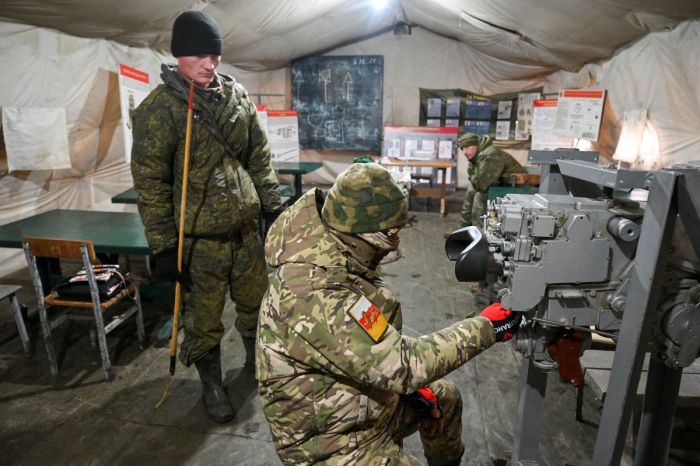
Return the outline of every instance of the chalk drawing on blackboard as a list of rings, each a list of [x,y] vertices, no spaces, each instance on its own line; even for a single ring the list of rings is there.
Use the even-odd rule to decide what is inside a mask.
[[[293,85],[296,89],[296,90],[297,95],[299,93],[299,89],[302,84],[304,81],[303,75],[301,71],[299,70],[293,70],[294,77],[292,78]]]
[[[323,89],[324,102],[328,102],[328,85],[331,81],[332,74],[330,69],[326,69],[319,72],[319,81],[323,83],[322,85]]]
[[[343,81],[343,83],[345,90],[345,95],[346,93],[345,100],[348,102],[350,102],[352,94],[352,84],[353,82],[351,74],[348,72],[345,77]]]
[[[341,150],[377,151],[381,150],[382,118],[383,56],[315,56],[300,59],[293,62],[291,67],[292,93],[292,107],[299,113],[299,139],[301,148]]]

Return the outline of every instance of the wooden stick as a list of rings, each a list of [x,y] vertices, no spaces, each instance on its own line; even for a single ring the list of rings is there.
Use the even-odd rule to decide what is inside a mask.
[[[182,273],[182,268],[184,240],[185,215],[187,192],[191,138],[193,108],[194,88],[194,82],[191,81],[189,90],[186,128],[185,147],[183,166],[183,172],[179,222],[178,243],[178,251],[177,262],[178,272]],[[174,375],[176,364],[180,309],[181,303],[182,287],[180,281],[178,280],[175,287],[175,294],[172,325],[172,334],[170,344],[170,376]]]

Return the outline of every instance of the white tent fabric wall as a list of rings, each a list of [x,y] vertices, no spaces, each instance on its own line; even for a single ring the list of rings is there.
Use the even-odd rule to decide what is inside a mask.
[[[0,107],[55,107],[65,109],[72,169],[21,171],[8,173],[5,159],[0,169],[0,225],[56,208],[116,211],[135,210],[135,206],[111,203],[110,198],[133,185],[129,166],[124,161],[124,146],[120,121],[118,78],[119,63],[123,63],[149,73],[154,87],[160,82],[160,66],[162,62],[174,62],[173,58],[146,48],[133,48],[112,41],[80,38],[44,28],[0,22],[0,53],[4,69],[0,77]],[[240,71],[228,65],[223,65],[222,70],[235,76],[255,92],[284,93],[285,69],[257,73]],[[23,256],[18,249],[0,248],[0,277],[25,265]]]
[[[586,65],[577,73],[561,71],[548,75],[552,68],[528,59],[516,64],[486,54],[457,41],[415,26],[411,35],[394,35],[390,32],[331,50],[334,55],[375,54],[384,55],[384,123],[414,125],[418,123],[418,88],[461,88],[484,94],[516,91],[544,85],[546,92],[583,87],[594,77],[598,87],[607,89],[611,110],[619,117],[631,109],[647,109],[650,121],[659,135],[663,166],[700,158],[700,83],[695,79],[700,63],[700,21],[687,21],[668,31],[654,32],[602,63]],[[129,167],[124,163],[116,72],[120,63],[147,71],[157,85],[161,62],[173,62],[171,57],[146,48],[134,48],[108,40],[79,38],[44,28],[0,22],[0,55],[3,61],[3,72],[0,76],[0,107],[64,107],[66,112],[72,168],[68,170],[7,172],[7,167],[0,166],[0,225],[57,207],[102,210],[127,210],[135,207],[111,204],[110,198],[132,185]],[[221,71],[233,75],[253,93],[285,94],[285,98],[263,98],[261,102],[277,109],[290,102],[289,66],[261,72],[244,71],[222,63]],[[353,155],[327,157],[320,151],[303,151],[302,160],[324,160],[324,167],[309,182],[331,182],[351,159]],[[0,249],[0,277],[24,265],[19,250]],[[464,168],[460,167],[460,184],[464,184]]]
[[[673,164],[700,159],[700,82],[697,78],[700,67],[700,20],[682,22],[672,30],[651,33],[630,47],[619,50],[614,57],[600,64],[585,65],[578,73],[558,72],[551,75],[547,80],[545,91],[554,91],[565,88],[578,88],[584,86],[591,75],[597,82],[596,87],[607,90],[607,98],[617,119],[621,120],[624,112],[645,108],[648,113],[648,120],[658,135],[661,158],[654,168],[668,167]],[[649,163],[641,159],[637,162],[640,167]]]

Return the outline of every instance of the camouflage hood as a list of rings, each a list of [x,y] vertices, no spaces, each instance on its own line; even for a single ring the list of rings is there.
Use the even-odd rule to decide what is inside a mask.
[[[347,267],[347,260],[338,243],[330,234],[320,215],[320,211],[324,201],[323,193],[319,189],[315,188],[306,193],[289,208],[283,212],[270,228],[265,244],[265,255],[268,265],[276,268],[286,263],[302,263],[311,264],[321,267]]]

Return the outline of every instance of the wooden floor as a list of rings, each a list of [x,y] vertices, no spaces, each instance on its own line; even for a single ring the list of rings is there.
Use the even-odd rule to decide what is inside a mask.
[[[0,304],[0,463],[10,465],[72,464],[119,465],[149,464],[154,465],[279,465],[250,372],[241,371],[244,351],[238,333],[231,328],[235,311],[230,302],[224,315],[227,328],[222,347],[225,382],[238,413],[235,421],[223,426],[211,423],[203,413],[196,370],[179,365],[164,406],[154,409],[168,378],[169,349],[156,346],[158,333],[170,310],[169,288],[155,286],[143,298],[149,344],[144,351],[138,348],[135,325],[126,324],[108,338],[116,377],[112,383],[104,382],[97,349],[92,348],[85,328],[75,324],[56,332],[62,374],[54,380],[50,375],[35,313],[30,312],[29,327],[35,351],[31,358],[25,357],[7,303]],[[381,267],[387,283],[400,294],[404,312],[405,334],[416,336],[435,331],[477,312],[479,308],[467,287],[453,279],[453,264],[445,257],[443,233],[458,225],[459,198],[448,205],[450,214],[444,219],[437,214],[438,202],[412,204],[410,226],[402,231],[399,258]],[[448,376],[459,385],[464,401],[463,438],[467,448],[462,465],[502,465],[509,464],[515,415],[520,357],[508,344],[498,344]],[[583,423],[575,420],[576,391],[551,374],[548,385],[541,452],[543,465],[590,465],[601,405],[590,390],[585,390]],[[21,300],[32,308],[34,301],[26,269],[0,279],[2,283],[22,284]],[[405,448],[424,461],[417,435],[406,440]],[[684,423],[684,436],[700,432],[698,424]],[[676,449],[671,464],[693,464],[691,460],[682,460]],[[143,264],[133,261],[134,272],[144,274]],[[682,453],[687,459],[698,453]]]

